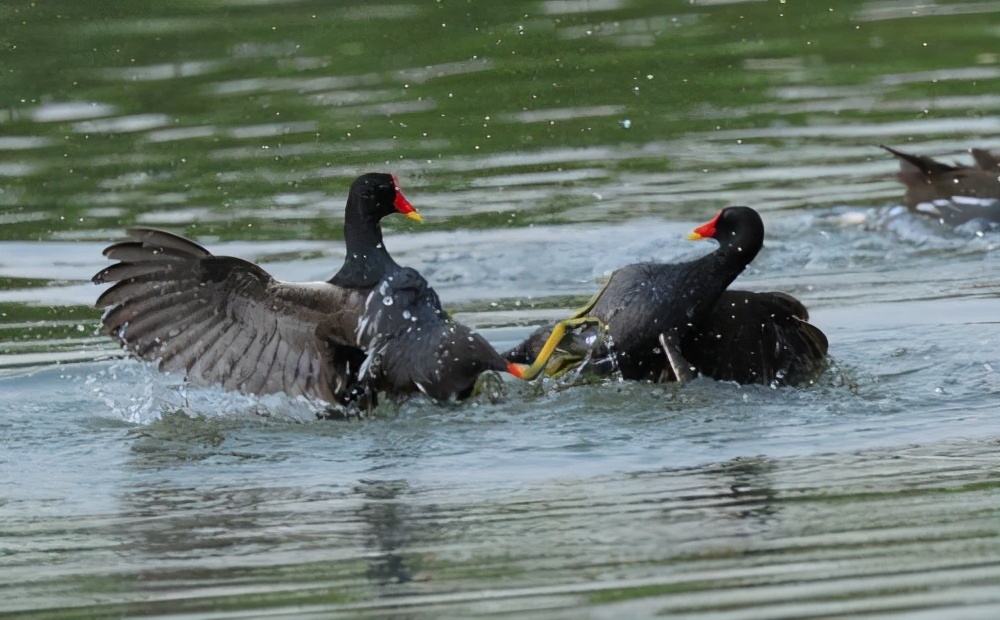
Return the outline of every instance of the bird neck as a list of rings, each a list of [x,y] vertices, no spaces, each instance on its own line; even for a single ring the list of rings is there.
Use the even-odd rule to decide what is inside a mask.
[[[384,247],[381,228],[377,220],[359,214],[360,217],[346,217],[344,232],[345,238],[346,254],[343,266],[330,281],[334,285],[350,288],[369,288],[375,286],[388,272],[399,268]]]
[[[762,235],[755,234],[751,231],[740,231],[718,239],[720,246],[709,256],[722,276],[727,278],[727,286],[752,262],[762,248],[763,240]]]
[[[686,278],[691,288],[687,291],[690,301],[689,315],[696,323],[701,321],[711,309],[721,295],[753,260],[763,245],[763,235],[744,232],[733,234],[723,233],[727,236],[716,237],[721,245],[711,253],[685,264],[689,274]]]

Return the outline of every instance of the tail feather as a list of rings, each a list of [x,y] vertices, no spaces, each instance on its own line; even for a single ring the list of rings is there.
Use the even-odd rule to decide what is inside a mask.
[[[878,145],[882,148],[892,154],[900,160],[901,168],[901,173],[918,173],[925,176],[935,175],[956,170],[956,167],[951,165],[940,162],[928,157],[914,155],[902,152],[885,145]]]

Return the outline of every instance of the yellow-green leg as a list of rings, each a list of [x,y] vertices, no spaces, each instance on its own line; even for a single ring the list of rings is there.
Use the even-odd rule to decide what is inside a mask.
[[[610,282],[610,279],[586,304],[571,315],[568,320],[582,318],[591,312],[604,293]]]
[[[549,360],[566,334],[567,328],[590,324],[602,325],[601,321],[595,317],[576,316],[559,322],[554,326],[550,335],[532,364],[522,371],[521,378],[530,381],[537,377],[545,368]]]
[[[544,371],[555,350],[566,334],[567,328],[582,325],[595,324],[607,329],[599,318],[586,316],[595,307],[607,287],[607,282],[584,306],[572,314],[569,318],[557,323],[533,363],[529,366],[518,365],[518,376],[525,380],[531,381]],[[560,364],[558,368],[551,374],[564,370],[564,364]]]

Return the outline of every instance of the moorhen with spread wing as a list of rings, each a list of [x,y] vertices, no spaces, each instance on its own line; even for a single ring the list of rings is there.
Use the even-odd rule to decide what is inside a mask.
[[[364,344],[357,341],[357,328],[370,292],[387,275],[400,269],[384,247],[380,219],[396,212],[421,222],[419,214],[399,190],[395,176],[372,172],[358,177],[351,186],[345,210],[344,229],[346,256],[341,268],[328,282],[290,283],[277,281],[257,265],[238,258],[214,255],[197,243],[165,231],[138,227],[127,230],[130,240],[106,247],[104,255],[118,262],[95,274],[93,283],[115,283],[96,300],[97,307],[106,308],[102,325],[131,355],[144,360],[159,360],[160,371],[182,373],[193,385],[217,385],[244,393],[261,395],[281,392],[342,403],[365,358]]]

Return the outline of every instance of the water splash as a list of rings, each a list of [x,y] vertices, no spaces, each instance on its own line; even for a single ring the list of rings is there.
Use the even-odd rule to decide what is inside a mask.
[[[180,412],[193,417],[253,417],[292,421],[311,421],[326,408],[326,404],[300,397],[291,398],[281,394],[258,396],[225,391],[219,388],[190,386],[179,375],[159,373],[154,365],[127,359],[123,359],[79,379],[104,406],[106,414],[128,423],[143,426],[160,420],[165,413]]]

